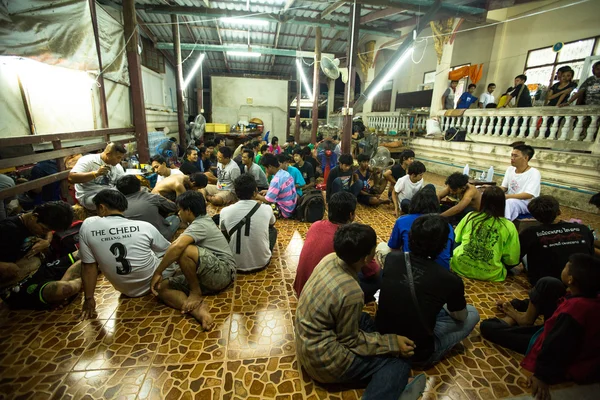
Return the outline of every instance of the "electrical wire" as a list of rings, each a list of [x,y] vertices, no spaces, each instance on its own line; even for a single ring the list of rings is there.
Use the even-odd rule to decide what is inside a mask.
[[[108,64],[100,71],[99,71],[97,76],[95,80],[97,86],[100,87],[98,80],[104,73],[119,57],[127,47],[128,43],[130,42],[132,38],[137,32],[139,28],[137,25],[136,27],[131,34],[123,47],[117,54],[113,60]]]

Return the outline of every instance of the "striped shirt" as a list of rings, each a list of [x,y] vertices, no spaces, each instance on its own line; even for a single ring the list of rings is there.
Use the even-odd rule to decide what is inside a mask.
[[[301,293],[297,309],[295,329],[297,356],[300,362],[312,378],[320,382],[327,383],[339,382],[354,360],[357,355],[362,356],[399,355],[399,346],[395,334],[383,335],[377,332],[369,333],[359,330],[359,323],[364,305],[364,295],[359,285],[357,273],[332,252],[318,264]]]
[[[271,180],[268,191],[265,197],[268,202],[276,203],[280,210],[283,217],[287,218],[291,217],[296,205],[297,197],[294,180],[288,172],[280,169]]]

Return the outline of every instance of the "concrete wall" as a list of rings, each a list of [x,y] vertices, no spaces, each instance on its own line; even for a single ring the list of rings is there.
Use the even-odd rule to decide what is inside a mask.
[[[280,142],[285,141],[286,129],[288,114],[288,81],[280,80],[225,77],[212,77],[211,78],[212,120],[217,123],[235,124],[245,115],[248,119],[257,118],[263,119],[265,132],[271,131],[270,138],[274,135],[279,137]],[[252,98],[252,104],[247,103],[248,98]]]

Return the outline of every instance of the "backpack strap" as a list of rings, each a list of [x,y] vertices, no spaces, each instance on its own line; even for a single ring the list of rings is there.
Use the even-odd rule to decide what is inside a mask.
[[[261,204],[257,202],[256,204],[247,215],[238,222],[232,229],[227,232],[230,239],[234,233],[238,232],[236,240],[236,254],[241,254],[241,228],[245,226],[245,233],[244,231],[245,236],[250,236],[250,222],[251,218],[256,211],[260,208]]]
[[[407,278],[409,286],[411,293],[412,300],[420,320],[422,326],[430,336],[433,336],[433,332],[425,322],[423,314],[421,313],[421,309],[418,302],[414,285],[414,281],[412,271],[412,267],[410,259],[410,252],[404,252],[405,264],[407,274]]]

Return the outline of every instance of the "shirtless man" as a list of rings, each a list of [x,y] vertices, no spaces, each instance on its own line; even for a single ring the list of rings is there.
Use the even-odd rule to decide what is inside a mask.
[[[438,197],[440,201],[445,197],[449,195],[460,200],[456,205],[445,209],[441,214],[442,216],[447,217],[452,225],[458,224],[463,217],[468,213],[472,211],[479,211],[481,200],[481,194],[477,188],[469,183],[469,177],[459,172],[457,172],[450,175],[445,182],[446,186],[441,192],[438,192]]]
[[[206,187],[208,183],[207,178],[204,173],[198,172],[189,176],[185,175],[171,175],[167,177],[160,182],[158,182],[152,191],[153,194],[158,194],[172,201],[175,201],[176,197],[191,189],[196,190],[202,189]]]

